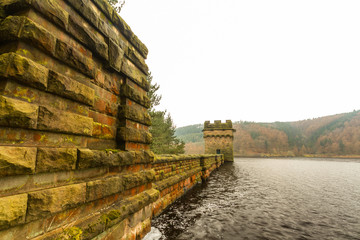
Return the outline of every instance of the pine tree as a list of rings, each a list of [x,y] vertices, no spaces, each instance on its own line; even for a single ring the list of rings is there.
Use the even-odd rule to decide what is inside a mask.
[[[150,72],[147,79],[148,79],[150,85],[150,89],[148,93],[149,98],[151,103],[150,106],[149,113],[152,119],[152,125],[150,128],[150,132],[153,137],[153,141],[150,147],[153,152],[157,154],[181,154],[185,153],[185,143],[177,138],[175,135],[175,127],[172,119],[170,114],[166,111],[157,111],[153,108],[159,105],[162,96],[156,93],[160,87],[157,83],[152,83],[152,76]]]

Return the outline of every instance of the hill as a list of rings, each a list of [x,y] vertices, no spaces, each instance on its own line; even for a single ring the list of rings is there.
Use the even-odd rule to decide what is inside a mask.
[[[249,157],[252,156],[320,156],[345,157],[360,156],[360,111],[354,111],[349,113],[345,113],[294,122],[285,122],[263,123],[250,122],[240,121],[233,124],[236,131],[234,135],[234,155]],[[186,144],[186,148],[193,153],[201,153],[204,151],[202,135],[202,125],[198,124],[179,128],[178,135]]]

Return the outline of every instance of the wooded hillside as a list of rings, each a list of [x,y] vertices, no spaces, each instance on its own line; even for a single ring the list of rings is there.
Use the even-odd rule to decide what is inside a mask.
[[[256,123],[240,121],[233,124],[236,131],[234,135],[234,154],[240,156],[337,156],[360,156],[360,111],[352,111],[354,112],[333,115],[324,117],[293,122]],[[202,153],[204,150],[201,130],[203,126],[198,124],[181,128],[176,130],[176,135],[186,143],[186,153]]]

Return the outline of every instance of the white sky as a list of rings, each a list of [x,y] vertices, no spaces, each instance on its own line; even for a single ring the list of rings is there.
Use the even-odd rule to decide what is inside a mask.
[[[351,111],[360,109],[359,95],[360,65],[360,0],[185,0],[127,0],[120,14],[149,50],[147,62],[152,73],[154,81],[160,84],[161,104],[159,110],[168,109],[177,127],[193,124],[202,123],[206,120],[240,120],[262,122],[285,121],[294,121]]]

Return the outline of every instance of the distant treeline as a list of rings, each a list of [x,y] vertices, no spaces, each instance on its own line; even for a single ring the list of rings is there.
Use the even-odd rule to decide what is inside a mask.
[[[335,156],[345,156],[349,157],[356,156],[360,156],[360,111],[353,111],[353,112],[334,115],[294,122],[285,122],[263,123],[250,122],[240,121],[233,124],[236,131],[234,135],[234,154],[240,156]],[[185,151],[191,153],[203,153],[202,125],[198,124],[180,128],[176,130],[176,135],[186,143]]]

